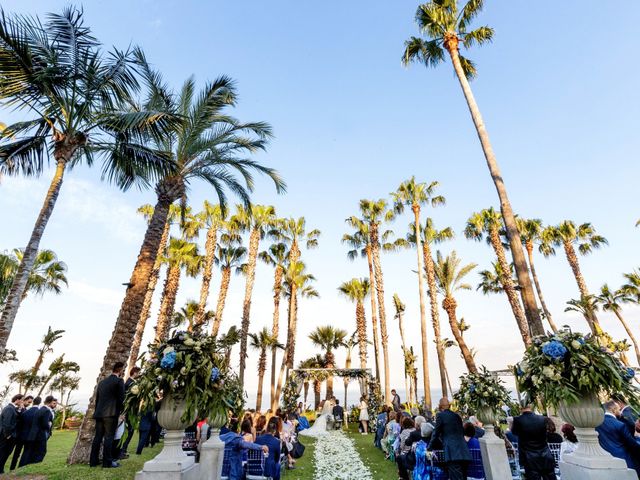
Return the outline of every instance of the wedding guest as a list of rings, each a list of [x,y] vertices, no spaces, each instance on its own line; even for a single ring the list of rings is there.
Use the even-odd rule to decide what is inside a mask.
[[[485,477],[481,456],[479,455],[472,455],[472,459],[468,467],[467,474],[467,480],[477,480],[484,479]],[[468,422],[463,425],[463,431],[465,440],[470,451],[473,450],[480,451],[480,444],[478,439],[476,436],[476,426],[470,422]]]
[[[41,405],[41,397],[38,396],[33,398],[30,406],[24,410],[20,416],[20,422],[18,428],[18,433],[17,442],[10,468],[10,470],[14,470],[17,465],[21,467],[28,464],[28,460],[27,450],[30,446],[28,438],[34,419]],[[20,453],[18,446],[22,445],[22,453]]]
[[[475,438],[478,439],[483,437],[486,431],[482,428],[483,424],[478,420],[476,416],[470,416],[469,419],[469,423],[470,423],[474,426],[475,432]]]
[[[335,401],[335,405],[332,410],[332,413],[334,417],[335,421],[343,422],[344,418],[344,408],[339,404],[339,400],[337,398]]]
[[[119,448],[120,452],[119,458],[123,459],[129,457],[127,450],[132,438],[134,434],[134,427],[132,423],[127,420],[126,411],[125,414],[125,432],[120,442]],[[124,385],[125,389],[125,397],[129,390],[134,384],[141,371],[140,367],[134,366],[129,371],[129,377],[126,381]]]
[[[561,428],[561,431],[564,437],[564,440],[561,445],[560,454],[561,460],[565,454],[571,453],[575,451],[578,445],[578,440],[574,432],[575,429],[574,426],[568,423],[564,423]]]
[[[417,416],[414,421],[415,423],[415,427],[414,431],[409,434],[405,441],[405,446],[410,447],[415,443],[425,439],[422,437],[422,426],[427,424],[426,419],[422,416]],[[431,429],[429,432],[429,438],[432,432]],[[428,443],[428,438],[424,443]]]
[[[624,423],[616,418],[620,414],[618,405],[615,401],[610,400],[603,405],[605,412],[604,422],[596,428],[598,435],[598,439],[601,447],[615,457],[625,460],[628,468],[633,469],[640,473],[640,446],[631,434]]]
[[[513,423],[514,419],[511,415],[506,418],[507,424],[507,429],[505,433],[505,435],[508,441],[513,445],[517,445],[518,441],[518,440],[517,436],[513,434],[512,429],[513,431]]]
[[[400,411],[401,409],[401,400],[395,389],[392,389],[391,392],[392,396],[392,400],[391,403],[394,411]]]
[[[266,431],[259,435],[255,443],[259,445],[267,445],[269,453],[265,461],[264,470],[264,475],[273,480],[280,480],[280,467],[281,441],[277,438],[278,432],[278,419],[272,417],[269,421],[266,427]]]
[[[382,445],[382,449],[385,454],[385,458],[390,458],[393,453],[393,446],[397,437],[399,434],[401,429],[400,424],[395,420],[400,416],[397,412],[393,411],[389,413],[389,419],[387,424],[385,428],[385,432],[381,443]]]
[[[248,442],[255,442],[254,429],[251,419],[246,417],[241,424],[241,434],[244,440]]]
[[[387,406],[383,406],[380,411],[377,417],[376,422],[376,431],[375,435],[374,444],[377,448],[381,448],[381,442],[387,422],[388,416],[388,412],[389,408]]]
[[[411,446],[406,446],[406,441],[412,433],[416,430],[414,420],[410,418],[404,418],[401,423],[402,427],[399,437],[399,444],[396,453],[396,462],[397,464],[399,477],[403,480],[409,480],[409,474],[407,468],[407,453],[411,450]]]
[[[359,410],[360,409],[359,419],[362,429],[362,434],[364,435],[368,434],[368,424],[369,420],[368,407],[365,395],[360,398]]]
[[[121,465],[112,459],[112,451],[115,434],[119,418],[123,411],[124,397],[124,383],[122,377],[124,366],[124,362],[116,362],[113,367],[112,372],[109,376],[100,381],[96,389],[96,407],[93,417],[96,423],[95,429],[96,429],[91,449],[90,458],[90,466],[95,468],[100,462],[99,457],[101,446],[103,454],[102,464],[103,468],[115,468]]]
[[[627,402],[625,398],[619,395],[616,399],[620,410],[620,414],[618,419],[624,423],[631,434],[631,435],[635,435],[635,426],[638,416],[631,406]]]
[[[530,404],[525,404],[521,410],[521,415],[514,418],[512,432],[518,437],[519,455],[519,461],[521,466],[525,471],[525,478],[535,480],[556,480],[555,471],[555,461],[547,443],[547,430],[545,417],[533,413],[532,408]]]
[[[257,420],[255,424],[256,438],[261,435],[265,433],[266,428],[267,424],[267,419],[265,415],[260,415]]]
[[[14,448],[12,460],[10,466],[10,471],[14,470],[18,464],[19,457],[23,451],[24,445],[28,431],[25,431],[24,419],[24,415],[29,408],[30,408],[33,401],[33,396],[29,395],[23,398],[23,405],[18,411],[17,432],[16,443]]]
[[[464,480],[466,477],[466,473],[468,465],[471,460],[471,456],[466,443],[464,440],[462,420],[458,414],[451,411],[448,398],[442,398],[439,402],[439,412],[436,417],[436,425],[428,447],[429,450],[434,450],[437,440],[441,441],[444,451],[444,459],[448,472],[450,480]]]
[[[549,417],[545,417],[546,427],[546,432],[547,432],[546,436],[548,444],[559,444],[563,442],[563,437],[556,432],[556,426],[553,420]]]
[[[415,421],[415,419],[420,413],[419,409],[416,407],[411,407],[410,411],[410,415]]]
[[[136,455],[141,455],[143,449],[149,445],[150,437],[154,422],[154,416],[155,414],[154,409],[150,408],[146,411],[141,414],[138,428],[139,432],[139,437],[138,444],[136,450]]]
[[[46,456],[48,439],[51,437],[54,417],[54,411],[57,406],[57,400],[52,396],[47,396],[44,401],[44,405],[38,409],[33,420],[30,431],[27,438],[29,443],[28,449],[25,453],[29,464],[38,463],[42,462]]]
[[[243,465],[243,455],[246,450],[262,450],[265,454],[269,454],[269,447],[266,445],[259,445],[255,443],[245,441],[242,436],[231,429],[228,432],[220,435],[220,440],[225,443],[225,449],[228,445],[230,448],[226,450],[230,467],[228,479],[231,480],[242,480],[244,476]],[[230,423],[230,427],[237,427],[237,422],[235,426]]]
[[[0,475],[4,473],[4,467],[15,446],[18,433],[17,431],[18,423],[18,411],[22,406],[24,397],[21,393],[13,396],[10,403],[0,413]]]

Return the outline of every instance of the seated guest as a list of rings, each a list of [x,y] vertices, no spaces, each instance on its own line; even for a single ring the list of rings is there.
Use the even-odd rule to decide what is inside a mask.
[[[635,426],[638,416],[631,406],[629,406],[626,399],[622,396],[618,396],[616,400],[619,406],[620,412],[618,419],[624,423],[627,427],[631,435],[635,435]]]
[[[265,461],[264,471],[264,475],[273,479],[274,480],[280,480],[280,466],[281,442],[277,437],[279,420],[276,418],[271,418],[266,427],[266,431],[256,439],[256,444],[261,445],[266,445],[269,451],[269,455]]]
[[[545,417],[547,444],[559,444],[563,442],[562,436],[556,432],[556,426],[553,420],[549,417]]]
[[[611,400],[604,404],[605,414],[604,422],[599,426],[595,428],[598,433],[598,439],[601,447],[612,455],[622,459],[627,463],[627,467],[640,473],[640,444],[638,444],[628,430],[624,423],[617,419],[619,412],[619,406],[615,401]]]
[[[428,425],[425,418],[422,416],[417,416],[415,419],[415,431],[411,432],[405,441],[405,446],[411,447],[415,443],[423,440],[428,444],[428,438],[425,440],[422,435],[422,425]],[[429,438],[433,430],[433,429],[429,430]]]
[[[406,441],[415,429],[415,424],[412,418],[407,417],[402,420],[402,429],[399,436],[399,445],[396,451],[396,461],[398,468],[398,473],[401,480],[409,480],[409,474],[407,468],[407,453],[411,450],[411,446],[406,446]]]
[[[260,415],[257,419],[255,424],[256,438],[261,435],[265,433],[266,428],[267,424],[267,419],[265,415]]]
[[[575,428],[570,424],[566,423],[562,425],[561,431],[564,437],[564,440],[561,445],[560,454],[560,458],[562,459],[564,455],[574,452],[577,448],[578,444],[578,440],[574,432]]]
[[[251,420],[245,417],[241,425],[241,434],[244,440],[248,442],[254,442],[255,438],[253,431],[255,431]]]
[[[474,426],[475,432],[475,438],[478,439],[483,437],[486,431],[482,428],[483,424],[478,420],[476,416],[470,416],[469,419],[469,423],[470,423]]]
[[[400,431],[400,424],[395,420],[402,415],[401,414],[393,411],[389,413],[389,419],[387,424],[385,430],[381,444],[386,458],[390,458],[393,454],[393,446]]]
[[[332,413],[336,422],[343,422],[344,416],[344,411],[343,407],[339,404],[339,400],[337,398],[335,401],[335,405],[332,410]]]
[[[479,455],[472,455],[472,459],[468,466],[467,473],[467,479],[469,480],[484,479],[485,477],[481,456]],[[470,451],[473,450],[480,451],[480,445],[479,441],[475,436],[477,427],[470,422],[466,422],[463,427],[464,437]]]
[[[225,447],[229,446],[231,447],[228,451],[228,458],[230,467],[228,480],[242,480],[244,476],[243,465],[243,453],[247,450],[262,450],[265,454],[269,453],[269,449],[267,445],[260,445],[250,442],[245,441],[242,436],[231,429],[231,427],[237,428],[237,421],[235,425],[230,424],[229,432],[220,435],[220,440],[225,443]]]
[[[518,440],[517,436],[513,434],[512,430],[513,428],[513,423],[514,419],[512,416],[508,416],[506,420],[507,422],[507,429],[505,433],[506,439],[513,445],[515,444],[517,447]]]

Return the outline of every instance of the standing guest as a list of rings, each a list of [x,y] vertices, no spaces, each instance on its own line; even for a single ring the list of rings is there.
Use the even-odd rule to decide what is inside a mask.
[[[401,409],[401,400],[395,389],[392,389],[391,392],[392,396],[392,400],[391,403],[394,411],[400,411]]]
[[[598,439],[601,447],[615,457],[625,460],[628,468],[633,469],[640,473],[640,446],[628,430],[625,424],[616,418],[620,413],[618,404],[615,401],[611,400],[604,404],[605,413],[604,422],[596,428],[598,435]]]
[[[220,435],[220,440],[224,442],[226,447],[230,447],[227,451],[230,468],[228,476],[229,480],[242,480],[244,475],[243,466],[243,455],[246,450],[261,450],[266,454],[270,453],[267,445],[260,445],[250,442],[245,441],[242,436],[237,433],[230,428],[229,432]],[[230,424],[230,427],[237,427],[237,422],[234,426]]]
[[[638,416],[631,406],[627,404],[627,400],[621,396],[616,399],[620,410],[620,414],[618,419],[624,423],[627,427],[632,436],[635,435],[635,425],[638,419]]]
[[[25,427],[24,419],[24,415],[31,406],[33,401],[33,397],[30,395],[23,397],[23,405],[18,411],[17,435],[12,460],[10,466],[10,471],[15,470],[20,456],[23,451],[24,446],[28,432]]]
[[[573,453],[577,448],[578,444],[578,440],[574,432],[575,429],[574,426],[568,423],[566,423],[561,427],[561,431],[564,437],[564,440],[561,445],[560,454],[561,460],[565,454]]]
[[[472,459],[467,471],[467,480],[477,480],[485,478],[481,456],[477,455],[472,455]],[[478,438],[475,437],[476,433],[476,426],[470,422],[466,422],[463,427],[464,437],[470,451],[473,450],[480,451],[480,444]]]
[[[153,426],[154,414],[154,409],[150,408],[141,414],[139,425],[139,437],[138,444],[136,450],[136,455],[140,455],[145,447],[149,446],[150,437]]]
[[[132,438],[134,434],[134,427],[132,423],[126,419],[126,414],[125,417],[125,433],[122,438],[119,446],[120,452],[119,458],[123,459],[129,457],[127,450]],[[140,367],[134,366],[129,371],[129,377],[126,381],[124,385],[125,389],[125,397],[129,391],[134,384],[141,371]]]
[[[388,415],[389,407],[383,406],[377,417],[376,422],[376,429],[374,442],[374,446],[378,448],[382,448],[381,444],[382,438],[384,435],[385,428],[388,420]]]
[[[4,408],[0,414],[0,475],[4,473],[4,467],[15,446],[18,433],[17,429],[18,425],[18,410],[23,407],[23,394],[17,394],[12,397],[11,403]]]
[[[532,408],[530,404],[526,404],[521,410],[521,415],[514,418],[512,431],[518,438],[519,456],[520,465],[525,469],[525,480],[556,480],[555,471],[555,461],[547,442],[547,430],[545,417],[533,413]]]
[[[442,398],[439,402],[439,412],[436,417],[436,425],[428,447],[429,450],[434,450],[437,441],[442,443],[444,451],[444,459],[448,472],[450,480],[465,480],[468,465],[471,460],[471,455],[464,439],[464,434],[462,420],[458,414],[451,411],[448,398]]]
[[[112,453],[114,438],[119,418],[123,411],[124,397],[124,383],[122,377],[124,366],[124,362],[116,362],[113,367],[111,375],[100,381],[96,390],[96,407],[93,417],[96,423],[95,427],[96,431],[92,444],[90,456],[90,466],[95,468],[100,462],[99,457],[101,445],[102,446],[103,454],[102,464],[103,468],[116,468],[121,465],[112,459]]]
[[[553,420],[549,417],[545,417],[546,429],[547,433],[546,436],[548,444],[559,444],[563,442],[563,437],[556,432],[556,426]]]
[[[344,419],[344,411],[343,407],[339,404],[339,400],[337,398],[335,401],[335,405],[332,410],[332,414],[334,417],[334,421],[342,423]]]
[[[38,463],[42,462],[46,455],[48,438],[51,438],[54,415],[54,411],[57,405],[57,399],[51,396],[47,396],[44,401],[44,405],[38,409],[34,417],[27,439],[29,444],[28,449],[25,453],[29,464]]]
[[[32,447],[28,439],[34,419],[41,405],[41,397],[38,396],[33,398],[30,406],[23,411],[20,417],[20,424],[18,428],[18,442],[15,449],[10,468],[10,470],[14,470],[17,466],[21,467],[29,463],[28,452]],[[20,443],[23,449],[21,456],[18,447]]]
[[[366,435],[368,432],[368,424],[369,420],[368,407],[365,396],[361,396],[360,400],[359,409],[360,409],[359,420],[362,430],[361,434]]]
[[[268,447],[269,454],[265,461],[264,472],[265,476],[274,480],[280,480],[280,467],[281,441],[277,438],[278,432],[278,424],[279,422],[277,418],[271,418],[266,427],[266,431],[259,435],[255,443],[259,445],[264,445]]]
[[[481,427],[483,427],[483,424],[478,420],[476,416],[470,416],[469,419],[469,423],[470,423],[474,426],[475,432],[475,438],[477,439],[482,438],[485,434],[485,430]]]

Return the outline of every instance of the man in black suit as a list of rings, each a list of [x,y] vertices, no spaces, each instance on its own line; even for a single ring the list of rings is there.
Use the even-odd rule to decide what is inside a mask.
[[[512,433],[518,437],[519,455],[520,465],[525,469],[525,480],[556,480],[555,471],[555,460],[548,446],[547,437],[546,421],[544,416],[533,413],[530,405],[525,405],[521,410],[521,415],[514,418],[513,423]]]
[[[401,400],[395,389],[391,389],[392,399],[392,404],[393,410],[397,412],[402,410],[401,409]]]
[[[126,429],[125,433],[122,438],[120,444],[120,458],[127,458],[128,456],[127,450],[132,438],[134,434],[134,427],[132,423],[126,420]],[[129,376],[124,385],[125,391],[125,396],[129,392],[130,388],[134,385],[136,379],[140,373],[141,369],[135,366],[130,369]]]
[[[39,407],[41,400],[39,396],[35,399],[30,395],[23,398],[23,407],[19,414],[16,443],[10,467],[11,472],[18,466],[21,454],[24,458],[26,450],[26,441],[32,424],[33,416]],[[37,405],[34,409],[33,405]]]
[[[26,460],[29,464],[42,462],[46,455],[48,438],[51,438],[54,415],[54,411],[57,405],[57,400],[52,396],[47,396],[44,401],[44,405],[38,409],[34,416],[32,424],[26,442],[28,446],[25,452]]]
[[[102,445],[103,455],[102,466],[105,468],[113,468],[121,466],[112,459],[112,454],[114,438],[118,423],[119,417],[123,411],[124,397],[124,383],[121,377],[124,369],[124,364],[117,361],[112,370],[111,375],[99,382],[96,391],[96,405],[95,412],[93,416],[95,420],[95,434],[92,445],[90,457],[90,466],[95,468],[99,463],[99,459],[100,449]]]
[[[343,422],[344,416],[344,411],[343,407],[339,404],[339,400],[335,398],[335,405],[332,410],[332,414],[334,418],[335,422],[339,423],[339,424]]]
[[[439,412],[436,417],[436,425],[431,437],[428,448],[429,450],[433,450],[438,441],[442,442],[444,452],[444,458],[447,468],[450,480],[465,480],[468,466],[472,458],[464,438],[463,424],[460,416],[450,410],[450,404],[447,398],[442,398],[439,402]]]
[[[18,412],[23,403],[23,394],[18,394],[12,397],[11,403],[4,408],[0,414],[0,475],[4,473],[4,467],[6,462],[13,450],[16,442],[18,421]]]

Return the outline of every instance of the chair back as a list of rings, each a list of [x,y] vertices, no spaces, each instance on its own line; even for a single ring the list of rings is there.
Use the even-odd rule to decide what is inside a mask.
[[[246,478],[249,480],[262,480],[267,478],[264,474],[265,456],[262,450],[248,450],[248,456],[246,466]]]
[[[222,477],[227,477],[228,479],[230,472],[230,458],[233,447],[231,444],[226,444],[224,449],[223,460],[222,473]]]

